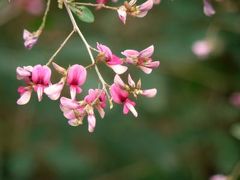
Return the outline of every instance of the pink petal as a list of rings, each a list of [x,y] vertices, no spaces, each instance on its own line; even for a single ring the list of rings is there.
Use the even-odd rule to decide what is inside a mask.
[[[32,33],[25,29],[24,28],[23,35],[23,39],[25,40],[31,37],[32,35]]]
[[[76,85],[80,86],[84,84],[86,80],[87,75],[87,71],[86,70],[83,66],[76,64],[72,66],[68,69],[67,80],[68,85]]]
[[[51,69],[47,66],[45,65],[43,66],[41,65],[37,65],[33,67],[32,74],[32,81],[37,84],[48,85],[50,82],[51,73]]]
[[[127,15],[126,10],[124,6],[121,6],[117,11],[120,21],[121,20],[124,25],[126,22]]]
[[[98,109],[99,115],[102,117],[100,118],[104,118],[105,114],[105,113],[104,109],[100,106],[96,106],[97,111]]]
[[[146,96],[147,97],[151,97],[149,98],[156,96],[157,92],[157,89],[154,88],[152,89],[143,90],[142,95]]]
[[[113,68],[113,71],[117,74],[122,74],[126,72],[128,68],[128,67],[121,65],[108,65],[112,70]]]
[[[209,0],[203,0],[204,4],[204,14],[207,16],[211,16],[215,14],[215,11],[211,4],[210,5]]]
[[[70,93],[71,99],[75,100],[74,99],[76,98],[76,87],[74,86],[70,86]]]
[[[61,92],[64,86],[64,82],[61,82],[60,80],[60,82],[53,85],[51,85],[48,87],[44,89],[44,93],[47,94],[48,97],[53,100],[56,100],[60,97],[61,93]]]
[[[134,107],[133,103],[136,104],[133,102],[134,103],[126,101],[125,105],[124,103],[125,109],[125,113],[124,111],[125,115],[127,111],[126,112],[126,108],[131,111],[134,116],[137,117],[138,115],[138,114],[135,108]]]
[[[151,62],[147,63],[149,64],[145,64],[145,67],[150,68],[155,68],[159,67],[160,63],[160,61],[155,61]]]
[[[96,124],[96,119],[94,115],[88,115],[88,130],[89,132],[93,132],[95,128]]]
[[[126,50],[120,53],[129,58],[137,58],[139,56],[139,52],[135,50]]]
[[[152,9],[153,5],[153,0],[147,0],[147,1],[140,5],[139,8],[139,9],[141,12],[148,11],[151,9]]]
[[[128,83],[131,87],[135,88],[135,83],[131,77],[130,73],[129,75],[128,73]]]
[[[151,70],[153,69],[142,66],[138,66],[141,70],[147,74],[149,74],[153,71]]]
[[[129,95],[128,92],[120,88],[118,85],[114,84],[110,87],[110,93],[112,98],[115,103],[122,104],[124,101],[125,103],[125,101]]]
[[[69,120],[77,118],[76,117],[76,116],[73,110],[67,110],[69,111],[64,111],[63,113],[65,118],[69,119]]]
[[[146,16],[148,12],[149,11],[143,11],[141,12],[134,16],[141,18]]]
[[[71,109],[77,109],[79,107],[79,103],[78,105],[77,101],[64,97],[61,97],[60,100],[61,105],[66,108]]]
[[[21,94],[20,98],[17,100],[17,104],[20,105],[24,105],[28,103],[31,97],[31,95],[32,91],[30,89],[29,91],[25,91],[25,92]]]
[[[141,51],[139,56],[142,57],[146,57],[144,58],[148,57],[151,57],[154,51],[154,46],[152,45],[147,48]]]
[[[122,80],[120,76],[117,74],[116,74],[114,78],[114,83],[119,86],[122,87],[126,86],[125,85],[125,84]]]
[[[40,86],[37,87],[37,94],[39,103],[42,99],[43,94],[44,90],[44,88]]]
[[[21,68],[23,67],[17,67],[16,71],[17,75],[17,79],[19,80],[23,79],[27,77],[30,77],[31,75],[31,71],[29,71],[30,67],[32,70],[32,67],[30,66],[25,67]]]
[[[121,59],[117,56],[113,54],[112,55],[108,61],[107,62],[108,65],[118,65],[123,63]]]
[[[109,47],[106,46],[102,44],[98,43],[97,44],[97,48],[100,52],[104,53],[107,58],[111,58],[112,57],[112,53]]]

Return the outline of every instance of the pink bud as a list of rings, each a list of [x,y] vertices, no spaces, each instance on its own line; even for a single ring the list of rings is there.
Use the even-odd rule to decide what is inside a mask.
[[[24,29],[23,33],[24,45],[27,49],[30,49],[37,43],[38,39],[38,35],[37,35],[34,33],[32,33],[28,31],[25,29]]]
[[[215,14],[215,11],[209,1],[210,0],[203,0],[204,6],[204,12],[206,16],[211,16]]]
[[[124,25],[126,23],[127,13],[126,12],[126,8],[123,6],[119,6],[121,7],[117,10],[119,18],[122,22]]]
[[[147,97],[151,97],[149,98],[156,96],[157,93],[157,89],[154,88],[154,89],[143,90],[142,92],[142,96],[143,95]]]

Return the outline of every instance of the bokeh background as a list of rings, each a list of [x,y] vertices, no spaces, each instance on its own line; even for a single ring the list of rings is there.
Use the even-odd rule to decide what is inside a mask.
[[[45,96],[41,103],[37,102],[36,93],[32,97],[30,102],[24,106],[17,106],[16,101],[18,97],[17,87],[24,83],[16,80],[16,67],[26,65],[45,64],[72,28],[65,10],[58,10],[56,1],[52,3],[45,30],[36,46],[30,51],[25,49],[23,45],[22,34],[24,28],[32,31],[36,30],[41,22],[45,1],[15,0],[14,5],[9,5],[7,0],[0,0],[0,179],[95,179],[99,180],[108,179],[127,179],[204,180],[215,174],[231,174],[240,157],[240,107],[232,104],[230,100],[233,93],[240,91],[240,0],[227,0],[220,2],[212,1],[217,13],[212,17],[208,17],[203,14],[202,0],[162,0],[161,4],[155,6],[145,18],[128,18],[125,26],[119,20],[116,13],[108,10],[94,11],[96,21],[92,24],[88,24],[78,21],[80,27],[91,45],[95,46],[96,41],[107,45],[119,56],[121,51],[129,48],[141,50],[152,44],[155,45],[154,59],[161,61],[161,67],[148,76],[131,65],[130,70],[134,79],[142,78],[144,88],[158,88],[158,95],[152,99],[142,97],[137,100],[137,110],[140,116],[136,119],[130,114],[126,116],[122,114],[122,107],[115,105],[113,110],[107,109],[106,117],[102,120],[98,117],[95,132],[91,134],[87,132],[87,121],[83,126],[75,127],[69,127],[60,110],[58,101],[51,101]],[[86,51],[79,37],[75,35],[55,60],[63,66],[76,63],[88,65],[90,61]],[[211,40],[213,47],[207,58],[199,58],[192,51],[193,43],[200,39]],[[84,86],[84,96],[89,87],[98,88],[98,83],[94,70],[89,70],[88,81]],[[103,66],[99,66],[106,80],[111,84],[114,74]],[[52,81],[56,83],[58,79],[56,75]],[[67,90],[64,95],[69,96]]]

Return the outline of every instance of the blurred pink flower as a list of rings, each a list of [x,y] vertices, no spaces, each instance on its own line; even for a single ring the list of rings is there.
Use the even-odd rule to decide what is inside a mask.
[[[209,180],[227,180],[228,179],[227,176],[222,175],[218,174],[217,175],[211,176]]]
[[[240,107],[240,92],[236,92],[232,94],[230,98],[230,103],[235,106],[238,107]]]
[[[142,4],[140,5],[136,5],[137,0],[132,0],[129,2],[125,1],[124,5],[123,5],[119,7],[117,12],[118,12],[119,19],[125,24],[126,22],[127,14],[128,14],[135,17],[141,17],[139,18],[146,16],[149,10],[152,9],[154,2],[153,0],[148,0]],[[160,1],[159,2],[160,4]]]
[[[24,29],[23,33],[24,45],[27,49],[32,49],[33,46],[37,43],[39,35],[38,33],[32,33],[25,29]]]
[[[211,45],[210,41],[206,40],[199,40],[195,42],[194,43],[192,46],[192,52],[197,56],[200,58],[207,58],[212,51],[213,50],[212,43]]]
[[[204,10],[204,14],[207,16],[211,16],[215,14],[215,10],[214,9],[210,3],[209,0],[203,0],[204,5],[203,10]]]
[[[147,74],[149,74],[153,71],[151,70],[159,67],[160,63],[159,61],[153,61],[151,57],[154,51],[154,46],[152,45],[145,49],[140,52],[139,52],[135,50],[126,50],[121,53],[125,56],[126,56],[126,62],[132,64],[136,65],[138,67],[144,72]]]
[[[68,68],[67,73],[67,77],[66,81],[69,86],[70,86],[70,90],[71,98],[75,100],[76,94],[80,94],[82,91],[83,90],[79,87],[81,86],[85,83],[87,75],[87,71],[86,70],[83,66],[76,64]]]
[[[122,74],[127,71],[128,68],[126,66],[120,65],[123,64],[122,60],[114,54],[112,52],[109,47],[106,46],[101,44],[97,43],[97,48],[100,52],[100,55],[98,56],[102,56],[103,54],[105,62],[109,68],[110,67],[115,73],[120,74]]]
[[[42,0],[14,0],[13,2],[15,7],[20,8],[33,15],[39,15],[43,13],[44,9],[44,1]]]

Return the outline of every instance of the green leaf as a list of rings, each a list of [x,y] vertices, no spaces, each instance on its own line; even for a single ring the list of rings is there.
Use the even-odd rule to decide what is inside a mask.
[[[71,5],[69,6],[72,12],[82,21],[88,23],[93,23],[94,21],[94,16],[90,9],[86,8],[88,7],[82,6],[77,6]]]

